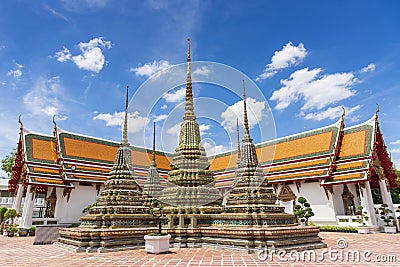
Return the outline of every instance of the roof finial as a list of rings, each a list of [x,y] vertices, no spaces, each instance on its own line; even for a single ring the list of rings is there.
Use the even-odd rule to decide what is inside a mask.
[[[23,127],[23,125],[21,121],[21,114],[19,114],[18,118],[18,122],[20,125],[20,129],[24,128]]]
[[[126,86],[126,100],[125,113],[123,129],[122,144],[128,145],[128,136],[127,132],[128,122],[128,86]]]
[[[378,115],[378,114],[380,111],[380,106],[377,102],[377,109],[375,114],[376,114],[377,117]]]
[[[54,125],[54,129],[55,128],[57,127],[55,119],[55,115],[52,116],[52,121]]]
[[[238,148],[237,147],[238,153],[237,151],[238,156],[237,163],[240,163],[241,152],[240,147],[239,127],[239,123],[238,121],[239,121],[237,117],[237,146]]]
[[[155,150],[156,134],[156,124],[157,123],[153,122],[153,142],[152,157],[152,166],[156,166],[156,157]]]
[[[342,116],[342,120],[343,120],[345,115],[346,115],[346,110],[344,106],[342,106],[342,108],[343,112],[341,118]]]
[[[186,120],[193,120],[196,118],[194,114],[193,99],[192,87],[191,68],[190,46],[190,38],[187,39],[188,43],[187,62],[187,70],[186,89],[186,100],[185,111],[183,119]]]
[[[243,88],[243,94],[244,112],[244,140],[246,140],[250,139],[249,129],[247,113],[246,100],[246,92],[244,80],[242,80]]]

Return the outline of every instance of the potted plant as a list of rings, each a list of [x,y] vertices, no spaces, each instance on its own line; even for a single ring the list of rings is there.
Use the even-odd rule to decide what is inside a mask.
[[[360,214],[356,217],[361,220],[360,221],[362,225],[357,228],[357,232],[361,234],[369,234],[369,229],[367,225],[366,227],[366,223],[368,220],[368,215],[367,211],[363,211],[363,205],[362,207],[361,205],[357,207],[357,213]]]
[[[18,236],[23,237],[24,237],[28,236],[29,232],[29,228],[21,227],[19,228],[18,229]]]
[[[294,213],[295,217],[302,226],[304,226],[308,225],[308,222],[309,218],[315,215],[312,210],[311,206],[310,205],[304,197],[299,197],[297,201],[301,204],[296,204],[294,208]]]
[[[8,230],[8,237],[13,237],[18,231],[17,225],[11,225]]]
[[[36,227],[35,226],[31,226],[29,229],[29,236],[35,236]]]
[[[382,204],[380,208],[379,207],[381,217],[380,217],[386,224],[384,227],[384,232],[387,233],[396,233],[396,228],[393,224],[395,218],[392,215],[393,211],[389,209],[387,204],[383,203],[385,204]],[[389,224],[392,223],[392,225]]]
[[[162,204],[156,200],[152,200],[150,207],[150,211],[149,209],[150,214],[156,217],[158,226],[158,232],[149,234],[144,236],[145,242],[145,249],[147,253],[152,253],[156,254],[168,252],[169,250],[169,242],[171,235],[162,232],[162,226],[163,208]]]

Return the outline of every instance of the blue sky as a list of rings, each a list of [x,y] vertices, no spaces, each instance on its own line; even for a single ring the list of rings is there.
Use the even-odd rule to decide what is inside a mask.
[[[250,80],[245,82],[252,88],[252,81],[258,88],[249,90],[250,105],[263,128],[274,128],[269,119],[271,112],[275,122],[276,136],[280,137],[332,124],[341,116],[343,106],[347,110],[346,125],[350,126],[367,120],[375,113],[378,102],[381,106],[380,125],[396,166],[400,166],[400,102],[400,30],[400,3],[396,1],[275,1],[111,1],[104,0],[26,1],[0,1],[0,159],[8,154],[16,145],[18,137],[18,115],[22,113],[22,121],[27,129],[46,134],[52,134],[51,116],[55,115],[59,127],[65,130],[118,141],[120,137],[120,126],[126,85],[130,85],[131,108],[130,143],[143,145],[143,129],[147,129],[145,119],[155,120],[164,137],[158,136],[158,146],[170,151],[176,144],[176,125],[182,117],[182,91],[180,86],[166,88],[155,96],[158,100],[148,104],[153,107],[151,115],[142,113],[133,107],[142,101],[137,90],[155,72],[186,61],[186,37],[191,37],[192,60],[222,63],[239,71]],[[230,149],[234,120],[228,109],[240,113],[240,97],[230,92],[242,88],[239,82],[237,87],[224,90],[217,86],[208,84],[194,84],[194,93],[197,98],[213,99],[195,107],[196,114],[206,109],[214,115],[198,116],[206,146],[210,153]],[[256,142],[265,141],[252,124]],[[197,74],[207,76],[210,69],[198,67]],[[155,94],[150,87],[143,95]]]

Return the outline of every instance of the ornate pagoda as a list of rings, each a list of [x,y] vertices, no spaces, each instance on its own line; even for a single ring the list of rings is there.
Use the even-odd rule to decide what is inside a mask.
[[[184,208],[186,212],[193,213],[217,213],[222,211],[221,205],[222,201],[222,197],[219,191],[214,187],[214,183],[213,173],[209,169],[210,164],[207,158],[205,150],[201,143],[200,131],[194,111],[191,72],[190,39],[188,39],[187,68],[186,91],[186,97],[185,110],[182,123],[180,127],[179,140],[179,144],[172,159],[171,170],[168,174],[168,187],[161,192],[159,200],[171,206],[166,208],[166,212],[177,213]]]
[[[58,244],[65,247],[70,247],[77,251],[86,250],[86,251],[95,250],[99,251],[124,247],[133,248],[140,245],[144,242],[142,236],[151,230],[149,227],[154,225],[154,217],[149,214],[149,208],[144,205],[141,188],[133,177],[133,169],[130,165],[131,159],[131,152],[128,141],[127,134],[128,106],[128,88],[127,86],[125,113],[122,141],[117,151],[114,163],[112,169],[109,174],[108,180],[104,183],[105,188],[101,193],[94,206],[89,209],[89,214],[81,217],[81,225],[77,228],[65,228],[60,230],[60,237],[58,240]],[[140,228],[135,231],[129,228]]]

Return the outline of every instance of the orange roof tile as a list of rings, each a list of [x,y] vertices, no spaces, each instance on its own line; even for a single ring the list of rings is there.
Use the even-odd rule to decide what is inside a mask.
[[[62,136],[63,140],[65,152],[66,156],[76,157],[80,158],[98,160],[112,162],[114,162],[115,157],[118,147],[109,145],[79,140],[73,138]]]
[[[44,140],[33,138],[31,140],[32,158],[38,160],[43,160],[52,161],[56,162],[57,159],[55,147],[55,143],[49,140]]]
[[[349,133],[345,133],[342,140],[342,144],[340,149],[339,158],[341,158],[360,155],[366,153],[367,131],[368,130],[362,130],[358,131]]]

